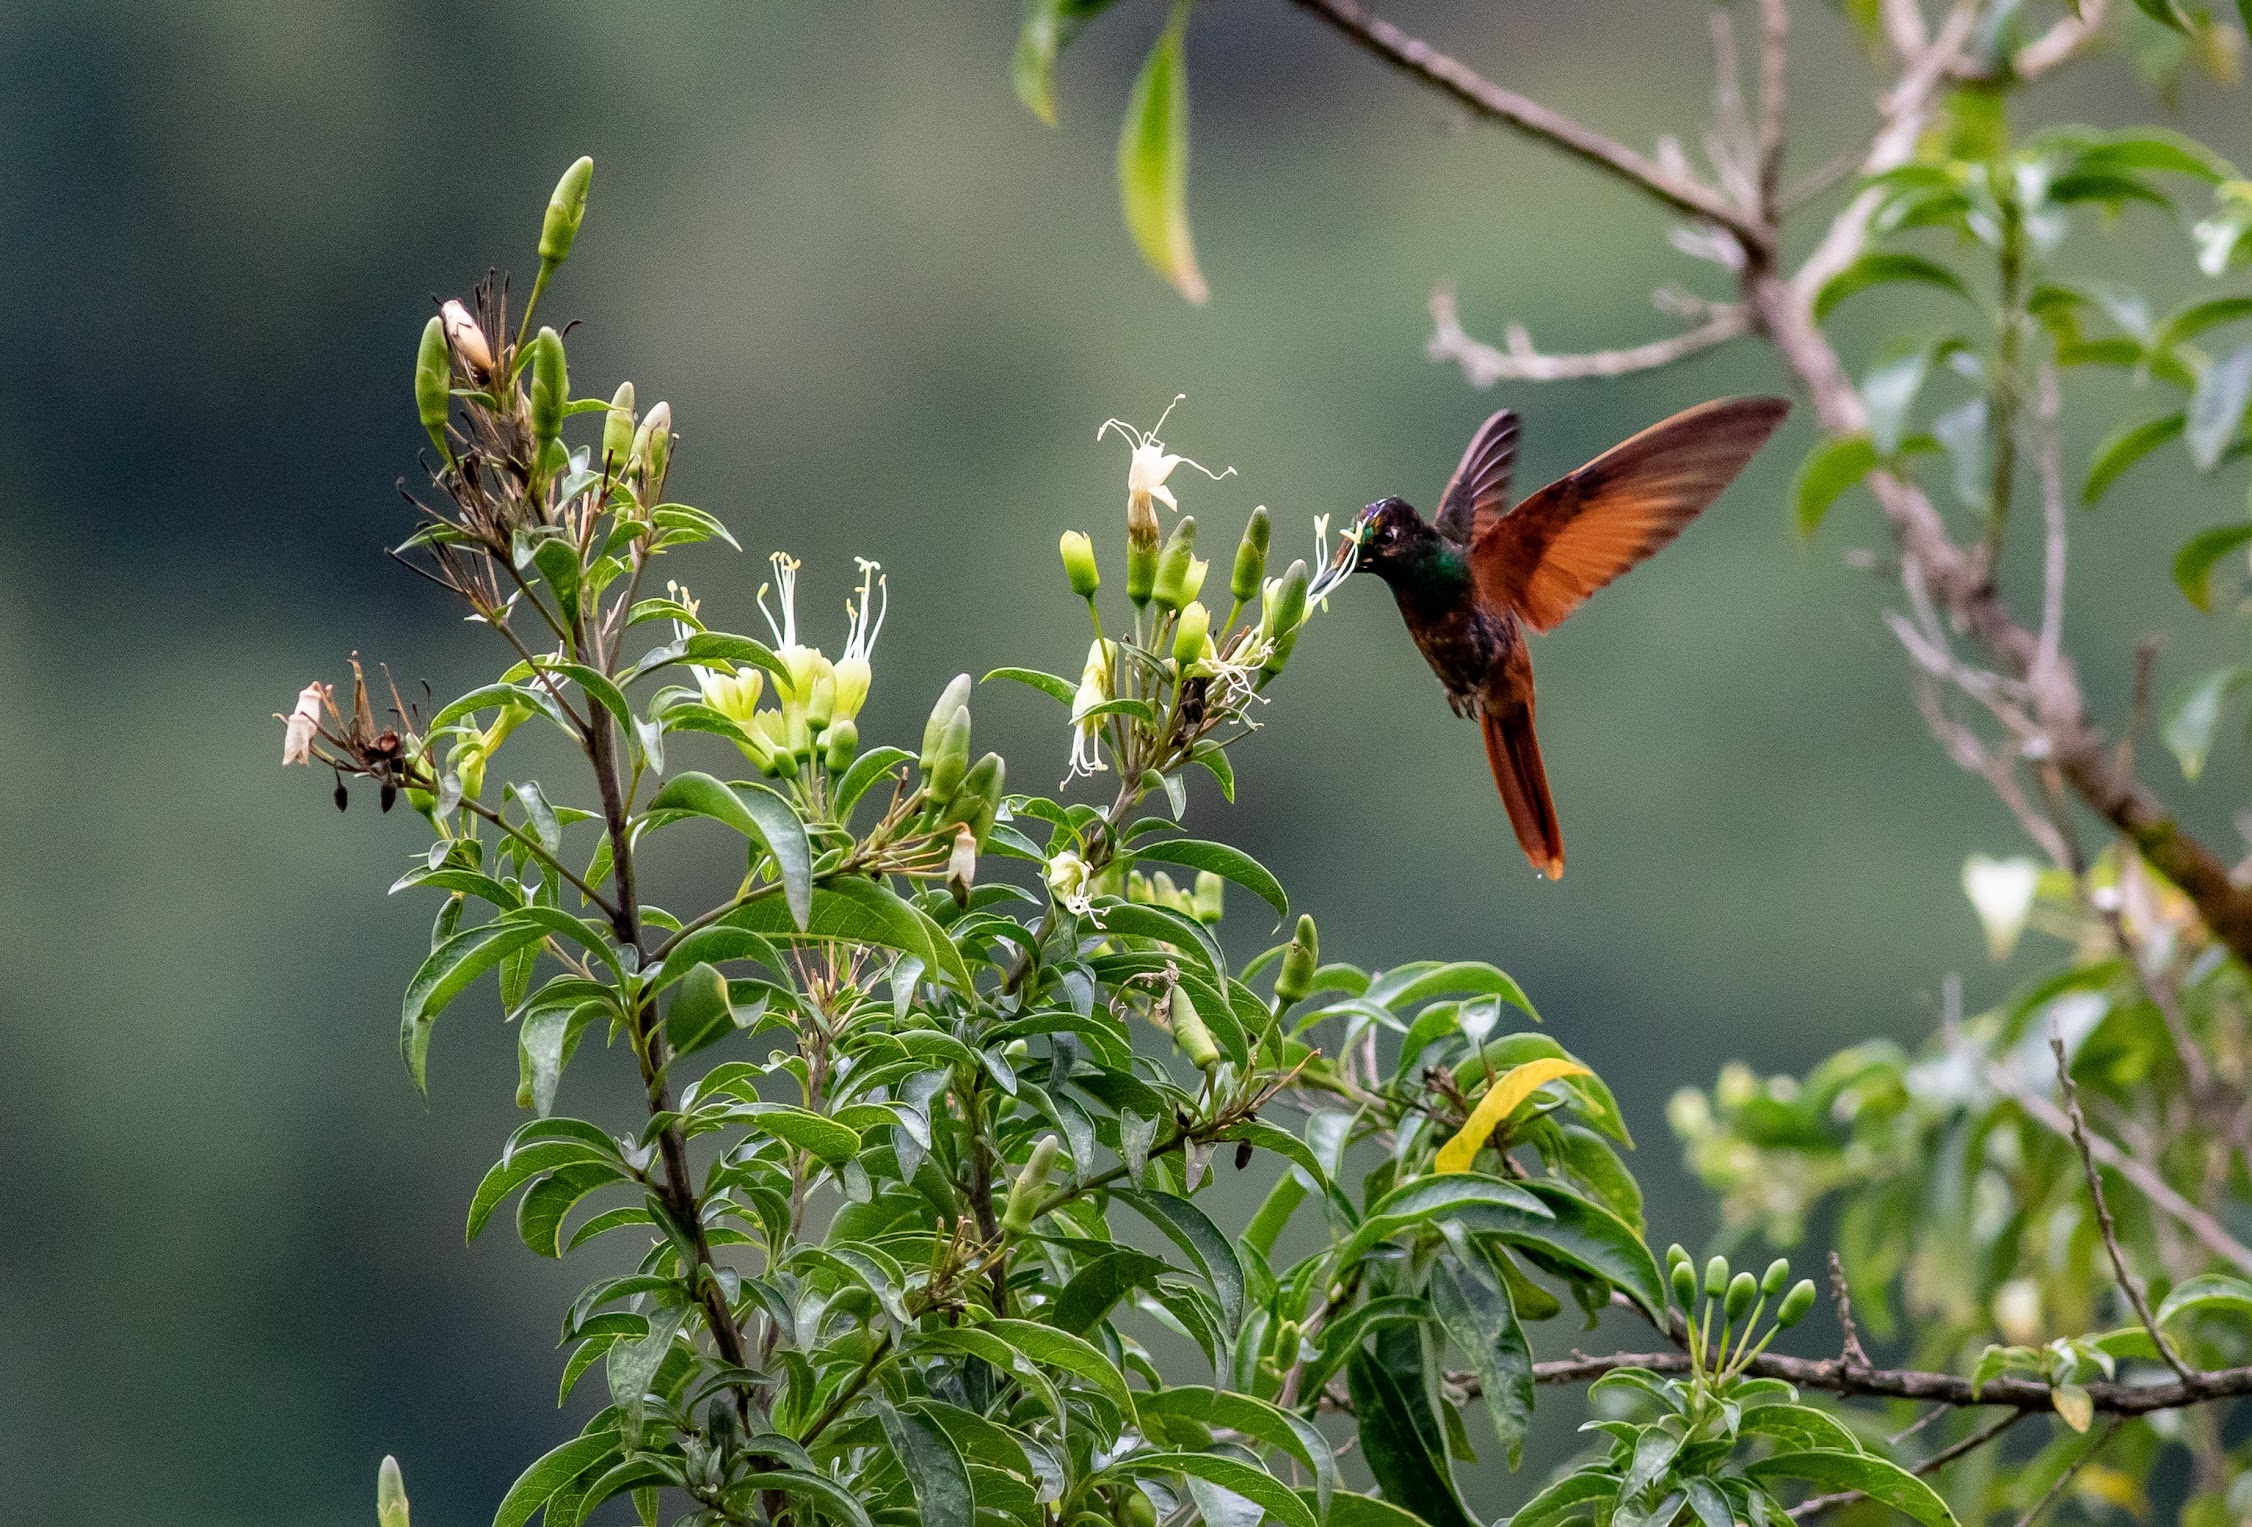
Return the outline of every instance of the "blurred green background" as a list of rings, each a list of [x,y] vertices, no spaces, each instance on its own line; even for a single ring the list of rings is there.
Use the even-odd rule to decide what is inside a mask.
[[[1059,529],[1088,527],[1117,566],[1125,453],[1094,427],[1188,393],[1167,440],[1236,478],[1181,490],[1217,545],[1262,501],[1295,549],[1312,519],[1396,490],[1428,507],[1474,421],[1505,398],[1528,417],[1521,481],[1540,482],[1679,405],[1779,381],[1750,346],[1635,381],[1478,394],[1421,356],[1428,291],[1451,276],[1478,333],[1520,316],[1553,348],[1632,342],[1667,330],[1645,299],[1661,279],[1717,287],[1668,252],[1649,208],[1554,157],[1465,124],[1274,0],[1204,6],[1192,35],[1193,211],[1213,302],[1189,310],[1132,257],[1108,176],[1118,108],[1160,8],[1125,3],[1066,58],[1061,132],[1023,114],[1005,82],[1015,6],[807,1],[656,6],[145,0],[0,8],[1,416],[0,793],[0,1518],[45,1523],[363,1523],[379,1454],[401,1454],[420,1524],[481,1523],[517,1469],[557,1438],[555,1322],[579,1280],[497,1233],[464,1250],[464,1205],[514,1114],[512,1042],[487,993],[443,1024],[424,1103],[395,1059],[396,1001],[433,909],[383,892],[422,832],[411,814],[334,813],[325,776],[279,769],[276,711],[355,648],[444,693],[478,680],[498,652],[381,553],[410,523],[392,488],[418,450],[407,369],[431,296],[464,293],[490,262],[526,267],[551,180],[580,151],[598,161],[591,217],[548,311],[583,319],[571,352],[583,394],[628,377],[676,410],[676,494],[728,517],[748,549],[681,558],[710,618],[747,630],[769,547],[806,558],[800,608],[833,651],[856,552],[885,562],[894,598],[864,737],[907,739],[947,675],[1013,661],[1074,673],[1086,638],[1054,560]],[[1309,636],[1240,762],[1242,803],[1223,825],[1287,881],[1335,954],[1378,966],[1420,956],[1489,958],[1521,977],[1559,1037],[1611,1078],[1641,1136],[1655,1240],[1707,1234],[1711,1216],[1677,1167],[1661,1104],[1731,1055],[1795,1067],[1861,1035],[1922,1033],[1942,973],[1965,969],[1974,1001],[2002,990],[1955,885],[1965,851],[2018,849],[2008,817],[1925,739],[1870,583],[1839,555],[1877,538],[1867,505],[1844,509],[1811,549],[1786,532],[1780,494],[1809,433],[1797,423],[1682,543],[1539,646],[1544,740],[1573,859],[1561,885],[1537,883],[1514,848],[1471,729],[1452,719],[1374,582],[1351,588]],[[1399,3],[1396,14],[1483,67],[1636,143],[1702,120],[1707,63],[1700,6]],[[2080,522],[2071,631],[2094,695],[2116,716],[2135,636],[2165,628],[2171,680],[2223,641],[2163,587],[2170,548],[2241,493],[2194,482],[2175,456]],[[1844,22],[1804,5],[1793,109],[1804,169],[1864,129],[1868,99]],[[1005,747],[1024,788],[1060,776],[1066,743],[1049,701],[1006,685],[977,701],[981,741]],[[2121,62],[2102,62],[2045,103],[2108,126],[2163,112]],[[2100,245],[2098,262],[2184,285],[2185,241],[2146,215]],[[2193,84],[2175,121],[2252,161],[2244,98]],[[2227,759],[2181,801],[2219,842],[2247,775]],[[684,904],[728,869],[676,856],[660,899]],[[565,1086],[590,1111],[623,1079],[593,1054]],[[1239,903],[1230,937],[1256,949],[1265,922]],[[1873,296],[1854,320],[1869,335],[1902,312]],[[2107,424],[2099,405],[2073,418],[2076,454]]]

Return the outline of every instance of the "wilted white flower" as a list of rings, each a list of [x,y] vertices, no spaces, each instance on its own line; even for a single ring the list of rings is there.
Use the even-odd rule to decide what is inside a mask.
[[[1962,872],[1962,886],[1983,927],[1991,960],[1998,963],[2008,958],[2022,934],[2033,905],[2039,878],[2039,866],[2027,858],[1995,859],[1981,854],[1967,857]]]
[[[1177,501],[1166,483],[1176,467],[1185,463],[1216,481],[1234,474],[1233,466],[1217,474],[1185,456],[1168,453],[1158,434],[1173,407],[1186,398],[1177,394],[1154,427],[1144,432],[1117,418],[1108,419],[1098,431],[1098,442],[1114,427],[1127,438],[1131,448],[1129,468],[1129,516],[1138,508],[1147,513],[1149,501],[1155,499],[1177,511]]]
[[[1072,708],[1073,744],[1066,781],[1083,775],[1090,776],[1105,769],[1097,740],[1101,719],[1086,720],[1088,712],[1112,699],[1110,671],[1116,644],[1098,637],[1091,644]]]
[[[323,708],[330,698],[330,687],[315,680],[303,688],[292,712],[285,717],[285,737],[283,766],[312,763],[312,743],[317,733]]]
[[[490,373],[495,365],[493,353],[485,335],[465,305],[456,298],[442,304],[441,319],[446,334],[456,353],[478,373]]]
[[[1077,852],[1066,850],[1047,860],[1044,872],[1046,882],[1060,903],[1076,915],[1086,915],[1090,904],[1090,877],[1084,859]]]

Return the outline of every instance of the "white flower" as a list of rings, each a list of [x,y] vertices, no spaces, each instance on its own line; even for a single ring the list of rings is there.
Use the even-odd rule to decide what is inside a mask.
[[[2039,866],[2027,858],[1996,859],[1974,854],[1966,859],[1962,873],[1962,886],[1983,927],[1991,959],[1998,963],[2009,958],[2024,929],[2033,906],[2039,878]]]
[[[857,605],[847,600],[848,634],[842,657],[834,664],[835,680],[834,720],[854,720],[864,703],[872,681],[872,651],[888,612],[888,583],[881,574],[880,564],[866,558],[855,559],[863,575]]]
[[[1098,442],[1114,427],[1126,437],[1131,447],[1128,482],[1130,514],[1137,505],[1145,508],[1152,498],[1177,511],[1178,503],[1166,483],[1176,467],[1185,463],[1216,481],[1234,474],[1233,466],[1217,474],[1185,456],[1168,453],[1158,433],[1174,406],[1186,398],[1184,394],[1176,396],[1151,430],[1141,431],[1121,419],[1109,418],[1098,431]]]
[[[1314,565],[1320,570],[1308,588],[1308,602],[1326,610],[1326,597],[1349,578],[1356,569],[1360,542],[1360,527],[1357,521],[1354,527],[1341,533],[1335,553],[1328,546],[1329,516],[1325,514],[1315,519],[1316,555]]]
[[[1090,877],[1083,857],[1074,851],[1066,850],[1049,859],[1045,867],[1045,880],[1059,902],[1075,915],[1086,915],[1090,904]]]
[[[283,765],[310,764],[312,760],[312,744],[318,730],[322,710],[330,695],[330,687],[317,681],[304,686],[291,713],[285,717],[285,739]]]
[[[1100,718],[1086,719],[1088,712],[1105,703],[1112,697],[1110,672],[1116,644],[1100,637],[1091,643],[1079,687],[1072,705],[1073,745],[1065,783],[1076,777],[1092,775],[1105,770],[1097,740],[1100,729]]]

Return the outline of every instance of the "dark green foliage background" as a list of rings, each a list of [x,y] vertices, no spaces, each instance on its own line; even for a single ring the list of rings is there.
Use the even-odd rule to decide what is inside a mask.
[[[855,551],[886,562],[895,595],[863,736],[908,741],[946,675],[1013,660],[1071,672],[1085,641],[1053,563],[1056,529],[1084,525],[1116,556],[1122,459],[1093,426],[1191,394],[1168,440],[1240,478],[1183,490],[1220,526],[1267,502],[1293,550],[1307,520],[1395,490],[1426,504],[1488,399],[1421,359],[1426,294],[1452,275],[1480,332],[1519,316],[1551,347],[1628,343],[1665,330],[1645,292],[1679,273],[1639,204],[1547,155],[1460,125],[1276,3],[1212,5],[1192,42],[1197,236],[1215,300],[1196,313],[1143,271],[1121,232],[1108,167],[1118,99],[1159,12],[1122,5],[1065,62],[1062,133],[1041,130],[1007,92],[1013,5],[499,6],[201,4],[17,6],[0,15],[0,474],[0,927],[0,1476],[12,1520],[360,1523],[379,1454],[405,1458],[420,1521],[480,1521],[520,1466],[553,1440],[554,1314],[579,1280],[498,1235],[462,1248],[463,1206],[513,1116],[511,1046],[487,993],[452,1020],[425,1106],[395,1062],[395,996],[422,948],[428,905],[383,898],[385,856],[423,841],[412,819],[330,813],[323,782],[277,769],[273,712],[354,645],[446,693],[474,680],[450,607],[379,557],[408,521],[389,489],[418,444],[406,379],[425,294],[464,292],[493,251],[529,252],[557,164],[594,154],[597,210],[557,298],[583,376],[633,376],[676,408],[679,496],[723,512],[753,550],[686,559],[709,616],[744,630],[767,546],[806,556],[805,610],[840,606]],[[1572,847],[1572,875],[1550,888],[1523,869],[1468,729],[1450,719],[1377,588],[1353,587],[1300,651],[1263,737],[1243,750],[1236,840],[1281,874],[1337,956],[1376,966],[1420,954],[1489,959],[1520,977],[1563,1041],[1612,1081],[1642,1139],[1654,1243],[1703,1230],[1704,1200],[1673,1169],[1661,1102],[1733,1054],[1788,1070],[1866,1033],[1921,1034],[1940,972],[1967,968],[1973,1001],[2000,989],[1953,883],[1966,849],[2015,849],[2014,827],[1924,739],[1870,587],[1837,554],[1872,537],[1866,509],[1843,510],[1811,552],[1787,534],[1780,494],[1806,433],[1795,428],[1682,544],[1540,647],[1544,737]],[[1634,142],[1702,112],[1702,10],[1617,3],[1581,11],[1529,3],[1396,6],[1477,64]],[[2081,650],[2125,653],[2157,609],[2178,634],[2161,672],[2177,681],[2216,657],[2228,627],[2151,598],[2176,543],[2232,509],[2170,452],[2083,520],[2075,546]],[[1748,350],[1628,383],[1516,390],[1535,482],[1693,398],[1777,384]],[[1808,9],[1795,97],[1808,141],[1842,146],[1866,109],[1844,24]],[[1063,738],[1048,703],[1026,691],[981,701],[980,740],[1062,771]],[[2080,73],[2063,114],[2111,127],[2155,112],[2123,63]],[[2240,98],[2192,85],[2180,124],[2242,163],[2252,156]],[[2228,749],[2182,807],[2216,844],[2246,777]],[[2185,244],[2132,215],[2112,253],[2189,272]],[[581,1064],[571,1093],[626,1082],[622,1067]],[[1556,1411],[1527,1456],[1535,1480],[1570,1412]],[[726,865],[659,861],[709,894]],[[2126,674],[2095,672],[2090,691],[2115,711]]]

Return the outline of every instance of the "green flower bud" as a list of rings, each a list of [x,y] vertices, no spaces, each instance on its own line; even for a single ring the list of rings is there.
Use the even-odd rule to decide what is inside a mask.
[[[1196,876],[1191,897],[1193,915],[1200,922],[1208,926],[1220,923],[1224,913],[1224,892],[1225,882],[1222,877],[1212,871],[1200,871]]]
[[[582,156],[569,166],[557,183],[544,217],[538,252],[543,265],[552,266],[562,264],[568,256],[583,219],[593,172],[593,159]]]
[[[1717,1255],[1708,1260],[1704,1273],[1703,1283],[1705,1295],[1718,1300],[1724,1296],[1731,1273],[1730,1265],[1725,1257]]]
[[[1262,666],[1262,673],[1270,677],[1280,672],[1287,661],[1305,616],[1307,591],[1310,577],[1306,563],[1301,559],[1293,562],[1282,577],[1268,584],[1268,598],[1262,619],[1262,629],[1274,644]]]
[[[926,775],[931,771],[945,727],[957,711],[965,706],[971,693],[972,683],[971,676],[963,672],[950,681],[930,713],[923,736],[919,767]]]
[[[1774,1297],[1783,1290],[1790,1271],[1790,1264],[1786,1258],[1777,1258],[1768,1267],[1760,1281],[1760,1290],[1765,1297]]]
[[[1686,1259],[1672,1266],[1670,1282],[1675,1304],[1686,1313],[1693,1308],[1697,1295],[1697,1279],[1693,1263]]]
[[[1060,1152],[1060,1142],[1054,1134],[1042,1136],[1035,1146],[1032,1154],[1012,1185],[1006,1201],[1000,1227],[1007,1236],[1022,1236],[1031,1230],[1054,1163]]]
[[[543,326],[532,343],[530,402],[531,420],[535,437],[543,448],[559,438],[568,398],[567,364],[561,336],[551,327]]]
[[[812,683],[806,707],[806,722],[811,733],[818,734],[826,730],[835,714],[836,685],[833,667],[828,672],[822,673]]]
[[[1667,1250],[1665,1260],[1669,1278],[1674,1267],[1690,1261],[1690,1255],[1680,1243],[1672,1243]]]
[[[403,1487],[403,1479],[399,1465],[394,1457],[386,1455],[379,1466],[377,1497],[378,1527],[409,1527],[409,1503]]]
[[[1171,994],[1169,1015],[1175,1039],[1183,1052],[1200,1070],[1210,1071],[1221,1062],[1221,1053],[1208,1028],[1197,1011],[1185,987],[1176,985]]]
[[[1240,540],[1231,574],[1230,594],[1239,608],[1258,595],[1263,585],[1271,528],[1268,512],[1263,505],[1254,510]]]
[[[990,829],[1005,779],[1005,762],[998,753],[988,752],[969,768],[949,797],[941,819],[942,825],[966,824],[981,843]]]
[[[1274,987],[1275,998],[1286,1007],[1304,998],[1310,990],[1319,959],[1318,934],[1312,917],[1301,914],[1292,938],[1284,953]]]
[[[1812,1279],[1800,1279],[1784,1297],[1776,1313],[1776,1324],[1778,1328],[1788,1328],[1802,1318],[1814,1302],[1816,1291]]]
[[[1091,600],[1099,589],[1100,577],[1091,538],[1083,532],[1065,531],[1060,538],[1059,548],[1071,590],[1077,595]]]
[[[635,434],[632,452],[633,465],[642,477],[642,492],[652,500],[660,490],[669,466],[669,452],[672,433],[669,403],[662,401],[652,407]]]
[[[796,754],[788,748],[776,747],[772,751],[768,772],[771,777],[787,781],[798,777],[799,768]]]
[[[966,704],[958,707],[942,729],[928,769],[926,783],[932,799],[943,802],[948,801],[965,777],[969,762],[968,752],[971,730],[970,714]]]
[[[1181,610],[1174,641],[1173,654],[1175,661],[1185,666],[1201,659],[1209,645],[1211,613],[1202,602],[1192,601]]]
[[[826,754],[824,759],[827,769],[834,774],[841,774],[849,768],[857,750],[857,725],[852,719],[833,721],[825,735]]]
[[[414,384],[416,403],[421,422],[443,457],[451,459],[451,452],[445,437],[445,428],[450,414],[451,358],[445,338],[443,320],[434,315],[426,325],[418,348]]]
[[[602,465],[614,475],[621,476],[628,470],[633,459],[636,427],[634,386],[629,380],[620,384],[606,416],[602,444]]]
[[[1750,1310],[1758,1294],[1758,1281],[1747,1271],[1735,1274],[1726,1287],[1724,1312],[1728,1322],[1740,1321]]]
[[[1152,536],[1146,545],[1140,540],[1130,537],[1129,542],[1127,572],[1127,591],[1130,601],[1139,608],[1150,601],[1157,574],[1160,553]]]
[[[1134,870],[1127,875],[1125,885],[1125,896],[1129,903],[1138,904],[1152,904],[1155,899],[1154,887],[1148,877],[1138,870]]]
[[[1195,521],[1193,516],[1183,514],[1158,557],[1151,597],[1161,608],[1178,610],[1188,597],[1185,587],[1191,564],[1194,560]]]

